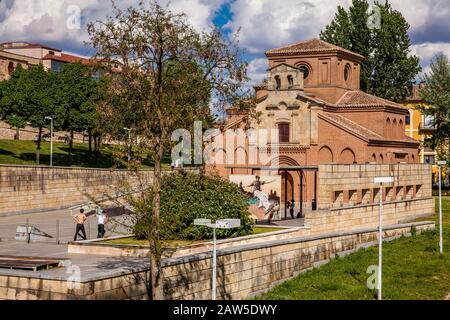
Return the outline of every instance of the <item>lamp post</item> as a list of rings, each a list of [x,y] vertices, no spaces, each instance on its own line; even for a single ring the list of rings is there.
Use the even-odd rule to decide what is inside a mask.
[[[194,219],[194,225],[202,226],[206,226],[213,229],[213,245],[212,268],[212,300],[216,300],[216,288],[217,266],[216,233],[216,229],[227,229],[238,228],[241,224],[240,219],[224,219],[218,220],[212,224],[210,219]]]
[[[127,128],[122,128],[127,131],[128,131],[128,163],[130,163],[131,159],[131,130],[133,129]]]
[[[378,300],[382,300],[382,238],[383,234],[382,227],[382,213],[383,209],[382,205],[383,201],[383,183],[394,183],[394,177],[388,176],[382,177],[374,177],[374,184],[380,184],[379,203],[379,245],[378,264],[377,283],[377,292]]]
[[[442,187],[441,168],[442,166],[446,166],[446,161],[439,161],[437,162],[438,166],[439,184],[439,225],[440,239],[439,243],[440,249],[440,254],[443,254],[443,241],[442,222]]]
[[[53,164],[53,128],[54,120],[55,116],[53,115],[51,116],[47,116],[46,115],[45,120],[50,120],[51,122],[50,139],[50,165],[52,168]]]

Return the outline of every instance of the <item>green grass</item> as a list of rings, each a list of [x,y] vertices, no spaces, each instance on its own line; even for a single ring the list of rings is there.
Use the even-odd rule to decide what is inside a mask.
[[[36,153],[36,145],[34,141],[0,140],[0,164],[27,165],[35,165]],[[118,146],[110,145],[105,145],[101,148],[99,157],[96,160],[94,156],[90,157],[88,144],[74,143],[72,153],[72,167],[79,167],[104,168],[111,168],[116,166],[113,156],[114,148],[118,148]],[[67,156],[69,149],[68,144],[57,142],[53,144],[53,162],[54,166],[67,166]],[[41,146],[40,165],[49,165],[50,159],[50,142],[43,142]],[[152,162],[147,159],[142,164],[143,169],[152,167]],[[170,167],[170,158],[166,157],[163,162],[163,167],[166,168]]]
[[[139,240],[133,237],[129,237],[125,238],[106,240],[102,242],[104,243],[114,244],[121,245],[133,245],[148,246],[148,240]],[[200,240],[196,241],[186,240],[169,240],[163,242],[163,246],[166,247],[172,248],[186,246],[198,243],[206,242],[211,240]],[[252,229],[252,235],[260,234],[277,231],[284,230],[281,228],[271,228],[255,227],[255,225]]]
[[[443,203],[443,225],[444,255],[439,254],[439,244],[438,223],[436,230],[427,232],[417,236],[405,237],[383,244],[383,299],[408,299],[412,300],[443,299],[450,293],[450,197],[445,197]],[[258,297],[258,299],[288,300],[304,299],[325,300],[344,300],[375,299],[375,291],[369,291],[366,286],[367,278],[371,275],[366,273],[368,266],[377,264],[378,246],[360,250],[343,258],[334,259],[329,263],[319,268],[313,269],[276,287],[269,292]],[[438,221],[437,214],[428,220]]]

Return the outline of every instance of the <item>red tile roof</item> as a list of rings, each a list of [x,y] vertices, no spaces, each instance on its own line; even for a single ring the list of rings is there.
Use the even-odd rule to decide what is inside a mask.
[[[343,52],[362,59],[364,58],[363,56],[351,51],[329,43],[319,39],[312,39],[310,40],[302,41],[289,45],[269,50],[266,53],[267,56],[274,55],[290,54],[309,53],[332,52]]]
[[[392,107],[405,109],[403,106],[394,102],[368,94],[362,91],[348,91],[342,96],[336,104],[336,106],[341,108],[362,107],[383,107],[388,106]]]
[[[90,64],[91,60],[86,58],[73,55],[69,54],[62,53],[61,56],[52,55],[48,54],[42,59],[45,60],[51,60],[63,62],[68,63],[77,63],[79,62],[86,65],[89,64]]]
[[[366,140],[379,140],[384,139],[380,135],[344,117],[337,114],[331,113],[321,113],[319,117],[335,124],[342,128],[343,128]]]

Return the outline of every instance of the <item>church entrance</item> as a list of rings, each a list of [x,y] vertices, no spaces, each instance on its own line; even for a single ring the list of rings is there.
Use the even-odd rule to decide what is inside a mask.
[[[281,204],[283,212],[284,219],[286,219],[291,216],[289,214],[290,209],[288,205],[292,203],[292,201],[296,202],[294,196],[295,196],[294,189],[294,179],[292,175],[288,172],[284,170],[281,174]]]

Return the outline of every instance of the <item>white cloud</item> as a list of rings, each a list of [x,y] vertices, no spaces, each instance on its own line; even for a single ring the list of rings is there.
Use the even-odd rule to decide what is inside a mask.
[[[263,58],[256,58],[251,61],[248,66],[247,73],[248,71],[248,77],[250,78],[249,85],[254,86],[260,84],[265,77],[266,77],[267,73],[268,64],[267,59]]]
[[[111,0],[8,0],[4,3],[0,1],[0,42],[20,40],[32,42],[41,42],[66,43],[72,48],[83,47],[83,41],[87,40],[86,23],[98,19],[102,19],[111,13]],[[184,12],[192,25],[199,30],[210,29],[215,12],[224,0],[171,0],[160,0],[159,4],[164,5],[170,3],[168,8],[177,13]],[[67,12],[70,6],[79,6],[81,14],[81,29],[67,28],[67,21],[73,19],[72,12]],[[139,0],[122,0],[117,2],[122,7],[138,4]]]
[[[320,0],[316,1],[306,0],[285,0],[281,2],[270,0],[237,0],[230,5],[235,18],[226,25],[234,31],[241,27],[240,42],[250,53],[261,53],[266,50],[275,47],[310,38],[317,38],[320,32],[333,18],[338,4],[348,7],[352,0]]]
[[[439,53],[443,53],[450,57],[450,43],[438,42],[440,43],[425,43],[414,45],[411,48],[411,53],[421,58],[421,59],[425,65],[429,64],[429,62],[435,55]]]

